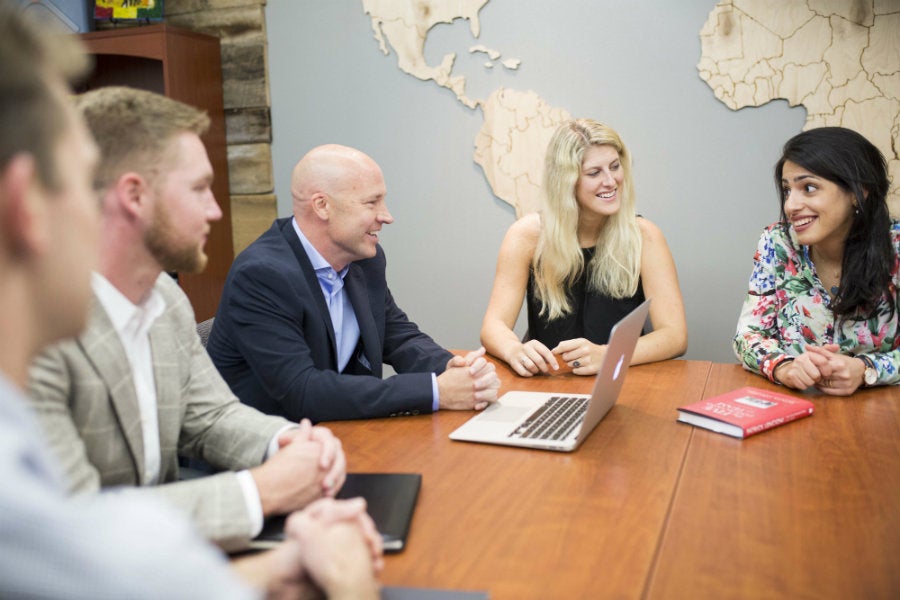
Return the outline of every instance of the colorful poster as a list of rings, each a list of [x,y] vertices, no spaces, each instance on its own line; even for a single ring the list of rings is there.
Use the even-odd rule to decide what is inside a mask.
[[[164,0],[96,0],[94,18],[98,20],[161,20],[163,16],[163,8]]]

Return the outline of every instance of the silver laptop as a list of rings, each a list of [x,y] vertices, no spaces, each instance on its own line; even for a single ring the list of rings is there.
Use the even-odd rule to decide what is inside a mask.
[[[611,331],[606,354],[596,377],[591,395],[544,392],[511,391],[505,394],[496,402],[452,432],[449,437],[454,440],[496,444],[562,451],[574,451],[594,429],[616,402],[636,345],[648,316],[650,300],[647,299],[616,324]]]

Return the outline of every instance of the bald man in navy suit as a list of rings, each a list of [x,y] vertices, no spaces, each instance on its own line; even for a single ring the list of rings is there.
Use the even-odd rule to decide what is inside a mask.
[[[385,204],[386,189],[381,170],[372,158],[355,149],[336,144],[316,147],[299,161],[292,174],[293,217],[277,219],[271,228],[239,255],[229,273],[207,348],[221,374],[242,401],[266,413],[321,421],[429,413],[438,409],[479,410],[496,400],[499,383],[493,365],[483,358],[483,348],[463,356],[453,356],[411,322],[394,301],[385,278],[386,258],[377,238],[382,227],[394,221]],[[382,363],[390,364],[398,375],[382,379]]]

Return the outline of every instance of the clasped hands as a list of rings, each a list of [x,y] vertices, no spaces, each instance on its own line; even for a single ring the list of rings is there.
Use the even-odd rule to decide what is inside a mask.
[[[776,380],[788,387],[802,390],[813,387],[826,394],[841,396],[848,396],[855,392],[862,383],[865,364],[859,359],[839,353],[839,346],[835,344],[827,344],[822,346],[808,345],[803,353],[791,361],[780,364],[773,373]]]
[[[264,515],[286,514],[299,509],[323,496],[332,497],[336,495],[346,479],[346,460],[340,440],[327,428],[319,426],[314,427],[308,419],[302,419],[298,425],[282,432],[278,438],[279,450],[261,465],[250,470],[256,484]]]
[[[285,540],[271,551],[239,559],[236,565],[252,583],[265,590],[267,598],[283,600],[327,597],[332,598],[375,599],[379,598],[378,576],[384,568],[382,539],[366,511],[365,501],[361,498],[342,500],[324,498],[315,501],[303,510],[292,513],[285,523]]]
[[[437,377],[440,405],[440,409],[463,410],[481,410],[497,400],[500,382],[496,374],[495,366],[484,358],[485,349],[481,347],[463,356],[454,356],[448,361],[446,370]]]
[[[368,513],[363,499],[337,500],[333,498],[346,480],[346,461],[340,441],[326,427],[314,426],[304,418],[298,425],[282,432],[278,437],[279,450],[261,465],[250,470],[258,489],[264,515],[290,514],[285,525],[286,540],[275,549],[258,557],[259,567],[267,574],[260,582],[270,598],[297,598],[320,597],[320,592],[334,598],[378,598],[377,576],[383,568],[382,539]]]
[[[530,340],[514,348],[507,359],[507,363],[520,376],[529,377],[540,373],[547,374],[561,369],[560,361],[576,375],[592,375],[597,373],[606,352],[607,346],[594,344],[583,338],[575,338],[561,342],[552,350],[537,340]]]

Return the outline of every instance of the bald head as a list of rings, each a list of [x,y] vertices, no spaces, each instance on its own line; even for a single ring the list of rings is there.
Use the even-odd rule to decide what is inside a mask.
[[[329,196],[342,196],[353,191],[360,181],[383,180],[382,171],[372,158],[357,149],[336,144],[327,144],[311,149],[295,166],[292,173],[291,190],[296,214],[299,203],[306,203],[318,193],[323,193]]]
[[[391,223],[393,219],[385,204],[386,190],[381,170],[372,158],[357,149],[331,144],[317,147],[307,153],[295,166],[292,175],[293,212],[299,226],[304,235],[328,262],[339,271],[350,262],[375,256],[379,233],[383,225]]]

